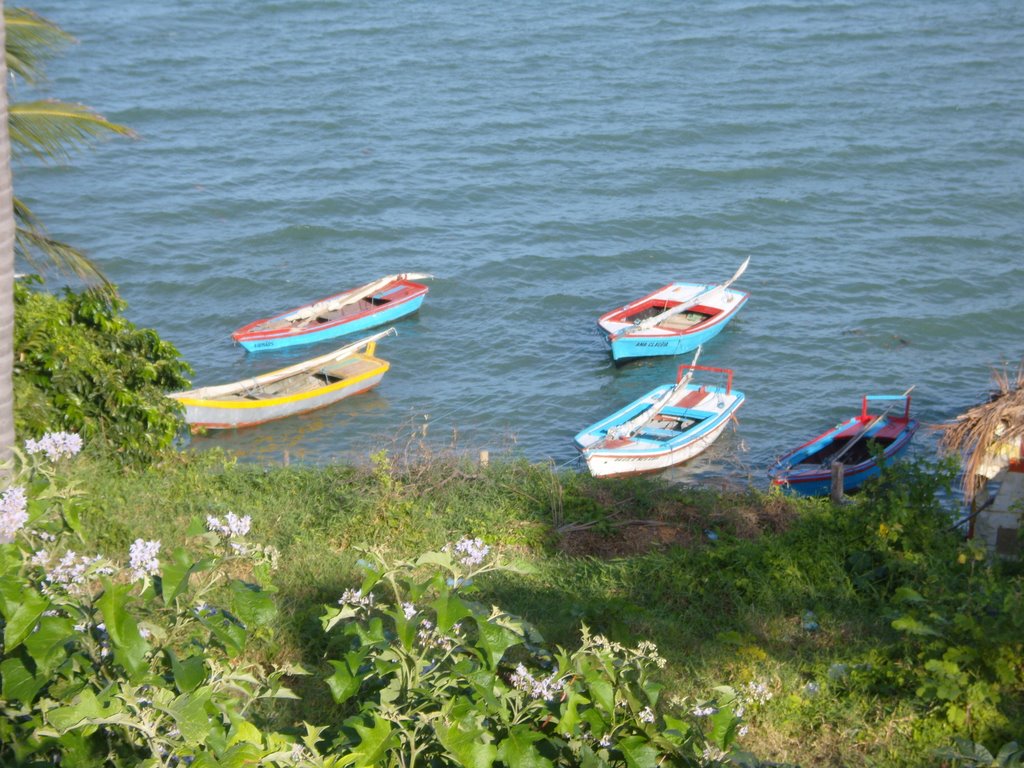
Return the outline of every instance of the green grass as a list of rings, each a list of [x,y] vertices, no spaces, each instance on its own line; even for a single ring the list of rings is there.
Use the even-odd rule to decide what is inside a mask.
[[[923,710],[911,682],[900,685],[896,674],[880,684],[835,672],[897,642],[883,598],[898,567],[931,570],[896,551],[890,564],[873,571],[859,564],[876,534],[860,505],[837,508],[826,502],[787,499],[777,495],[673,489],[655,480],[602,481],[511,460],[483,468],[459,459],[438,459],[397,472],[381,454],[370,467],[259,467],[237,464],[218,454],[184,454],[137,474],[100,461],[89,467],[86,490],[97,505],[85,518],[87,536],[105,551],[122,557],[135,537],[160,538],[166,548],[179,541],[191,518],[232,513],[252,515],[253,538],[279,550],[280,641],[268,654],[318,667],[326,650],[318,619],[321,609],[358,581],[355,566],[360,546],[375,546],[406,557],[467,536],[481,537],[508,557],[529,560],[537,572],[529,576],[494,575],[482,586],[483,598],[529,620],[549,642],[573,646],[582,624],[623,643],[652,639],[667,659],[664,696],[697,700],[716,684],[767,683],[774,697],[748,712],[751,727],[742,745],[764,760],[819,766],[909,766],[929,764],[930,749],[948,745],[947,730],[928,737],[919,724]],[[279,717],[327,723],[336,712],[316,675],[296,682],[303,699]],[[952,535],[935,545],[936,569],[957,544]],[[809,610],[818,626],[807,626]]]

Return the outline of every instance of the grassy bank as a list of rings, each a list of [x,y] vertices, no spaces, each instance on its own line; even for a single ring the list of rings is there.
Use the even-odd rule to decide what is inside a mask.
[[[1022,720],[1021,644],[1013,642],[1014,621],[1024,626],[1020,572],[993,570],[951,530],[934,502],[939,475],[915,468],[847,507],[745,491],[670,488],[655,480],[601,481],[522,462],[503,462],[484,468],[455,459],[438,459],[397,470],[382,453],[369,467],[253,467],[210,454],[176,456],[143,473],[125,474],[119,465],[98,461],[81,475],[96,506],[85,516],[86,536],[110,552],[123,552],[136,537],[161,539],[169,549],[195,517],[251,514],[255,539],[277,548],[281,625],[271,655],[319,667],[323,657],[322,608],[358,582],[359,547],[370,546],[408,557],[466,536],[481,538],[508,556],[530,561],[536,573],[515,578],[494,574],[481,586],[484,598],[531,621],[547,641],[573,647],[583,624],[622,643],[653,640],[667,659],[664,696],[697,700],[717,683],[759,691],[742,746],[765,760],[812,766],[935,765],[934,748],[949,746],[956,735],[994,742],[1009,738]],[[316,675],[296,682],[302,698],[286,716],[329,723],[334,706]],[[1006,655],[1005,669],[992,674],[960,637],[973,637],[976,653]],[[957,674],[928,662],[947,659]],[[995,618],[988,609],[998,597],[1003,601]]]

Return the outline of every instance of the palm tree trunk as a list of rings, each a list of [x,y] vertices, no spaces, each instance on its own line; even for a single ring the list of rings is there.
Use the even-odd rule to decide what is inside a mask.
[[[13,386],[14,299],[13,294],[15,225],[13,209],[7,91],[8,74],[5,57],[1,54],[6,50],[6,36],[3,21],[3,0],[0,0],[0,477],[4,476],[4,463],[11,457],[14,444]]]

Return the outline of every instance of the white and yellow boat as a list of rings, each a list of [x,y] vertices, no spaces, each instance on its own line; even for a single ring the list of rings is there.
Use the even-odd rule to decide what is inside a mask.
[[[397,333],[393,327],[327,354],[281,369],[233,383],[199,388],[167,395],[183,405],[185,412],[185,420],[193,431],[201,429],[226,429],[247,427],[321,408],[353,395],[367,391],[378,384],[390,367],[390,363],[374,356],[377,340]]]

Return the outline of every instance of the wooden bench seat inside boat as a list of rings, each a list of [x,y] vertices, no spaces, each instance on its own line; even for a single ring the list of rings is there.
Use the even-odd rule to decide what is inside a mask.
[[[694,326],[707,319],[709,316],[705,314],[697,312],[684,312],[668,318],[659,323],[658,327],[670,330],[686,330]]]

